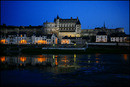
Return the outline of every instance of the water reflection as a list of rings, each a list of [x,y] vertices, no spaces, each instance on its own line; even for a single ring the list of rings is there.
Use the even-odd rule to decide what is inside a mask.
[[[6,63],[10,65],[15,64],[17,66],[23,66],[27,68],[29,64],[33,67],[33,66],[37,66],[38,67],[37,65],[43,66],[41,68],[45,67],[50,70],[47,71],[58,72],[62,72],[73,71],[80,68],[85,67],[88,69],[89,68],[94,67],[98,68],[97,67],[99,68],[99,66],[95,66],[95,64],[98,65],[96,64],[101,65],[102,63],[102,62],[98,56],[96,56],[100,54],[96,54],[95,56],[89,55],[75,55],[77,54],[69,55],[50,55],[45,54],[41,55],[36,55],[30,56],[30,55],[14,56],[4,56],[0,57],[1,61],[1,63],[4,63],[2,64]],[[51,67],[53,68],[50,68]]]
[[[25,62],[26,61],[26,57],[20,57],[20,61]]]
[[[102,54],[96,53],[96,57],[97,57]]]
[[[0,58],[1,62],[5,62],[5,56],[4,56]]]
[[[39,87],[36,85],[41,84],[41,86],[47,86],[51,84],[57,86],[66,86],[66,84],[71,84],[71,86],[75,83],[75,87],[77,84],[82,85],[83,83],[83,86],[97,86],[106,87],[106,85],[107,85],[111,86],[111,82],[115,82],[120,85],[122,83],[123,83],[122,87],[125,87],[126,82],[129,83],[128,78],[129,80],[129,62],[128,62],[130,54],[93,54],[79,55],[75,54],[69,55],[63,55],[61,54],[57,55],[49,54],[44,54],[42,55],[29,55],[9,56],[0,56],[0,63],[2,72],[1,76],[4,84],[9,84],[9,86],[11,82],[13,84],[15,83],[19,85],[23,84],[23,83],[31,84],[36,87]],[[128,61],[123,61],[126,60]],[[103,80],[103,84],[102,82]]]
[[[123,54],[124,59],[126,62],[128,58],[128,54]]]

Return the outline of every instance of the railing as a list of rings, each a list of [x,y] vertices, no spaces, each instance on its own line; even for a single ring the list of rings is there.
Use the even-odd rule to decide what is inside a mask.
[[[63,50],[86,50],[86,48],[47,48],[43,47],[42,49],[50,49]]]
[[[122,46],[130,46],[130,43],[86,43],[89,45],[112,45],[110,46],[114,45],[115,47],[115,45]]]

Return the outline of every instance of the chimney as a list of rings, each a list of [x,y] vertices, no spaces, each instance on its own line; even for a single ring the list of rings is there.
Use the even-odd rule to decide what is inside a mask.
[[[72,20],[72,17],[71,18]]]
[[[78,16],[77,19],[78,21]]]

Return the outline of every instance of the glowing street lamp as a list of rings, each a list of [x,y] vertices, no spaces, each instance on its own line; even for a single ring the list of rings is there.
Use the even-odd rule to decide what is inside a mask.
[[[53,48],[55,45],[56,44],[53,44]]]

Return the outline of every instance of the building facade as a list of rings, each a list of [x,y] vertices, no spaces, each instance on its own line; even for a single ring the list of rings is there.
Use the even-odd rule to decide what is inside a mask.
[[[45,22],[44,25],[44,31],[46,34],[50,34],[55,33],[60,39],[65,36],[72,37],[80,37],[81,29],[81,25],[79,20],[77,16],[77,19],[73,19],[72,17],[69,19],[61,19],[58,15],[56,19],[55,17],[53,24],[52,22]]]
[[[125,33],[114,33],[110,35],[110,38],[111,42],[126,42],[127,41],[127,37],[126,37]]]
[[[32,38],[32,44],[58,44],[58,38],[55,34],[51,34],[43,35],[37,34],[39,35],[33,35]]]
[[[107,34],[104,32],[98,32],[96,36],[96,42],[107,42]]]
[[[43,32],[43,26],[30,26],[32,25],[28,26],[12,26],[0,25],[0,32],[6,35],[7,34],[13,32],[19,33],[22,32],[26,32],[26,34],[31,34],[36,33]]]
[[[54,34],[45,35],[41,34],[34,34],[30,36],[28,35],[24,32],[19,33],[13,32],[11,33],[9,33],[5,36],[7,37],[3,37],[0,39],[0,43],[5,44],[58,44],[58,40],[59,40],[57,36]]]
[[[86,40],[80,37],[70,37],[66,36],[61,39],[61,44],[85,44]]]
[[[113,33],[120,33],[120,32],[124,33],[124,28],[119,28],[113,29],[109,29],[105,27],[105,23],[104,22],[104,26],[100,28],[98,27],[94,29],[82,29],[81,32],[81,36],[96,36],[98,32],[106,32],[107,35],[109,35]]]

